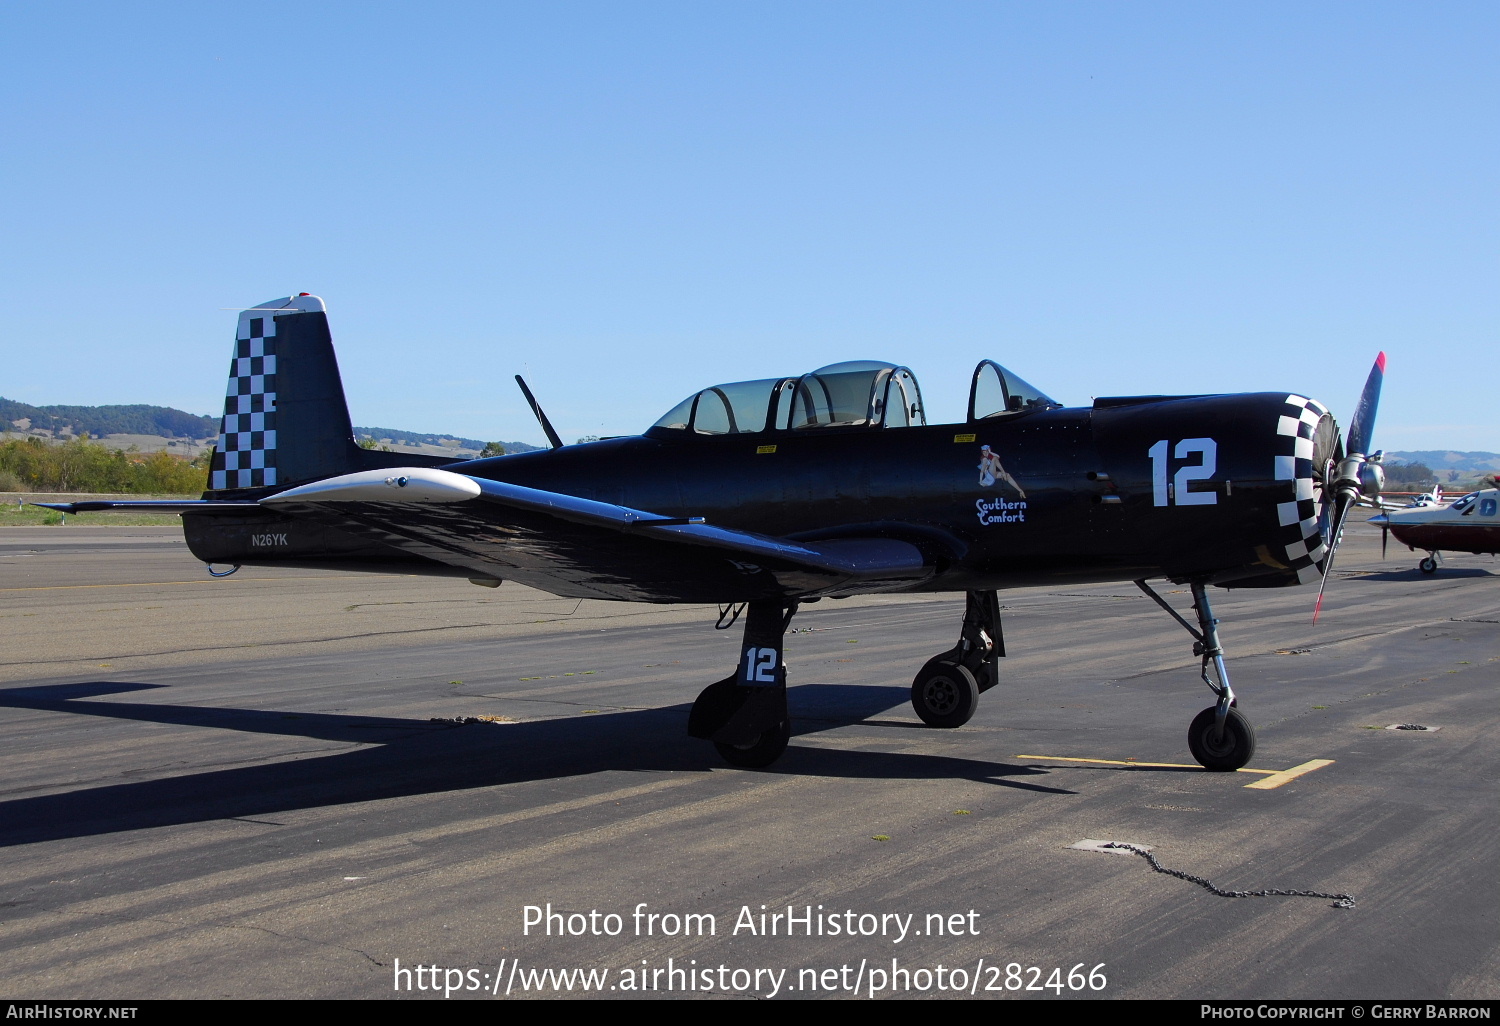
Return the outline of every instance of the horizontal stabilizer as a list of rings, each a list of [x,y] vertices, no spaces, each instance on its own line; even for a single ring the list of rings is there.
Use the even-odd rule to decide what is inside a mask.
[[[36,506],[44,507],[68,514],[114,511],[119,512],[173,514],[241,514],[259,512],[263,509],[258,503],[248,502],[203,500],[85,500],[71,503],[29,503]]]

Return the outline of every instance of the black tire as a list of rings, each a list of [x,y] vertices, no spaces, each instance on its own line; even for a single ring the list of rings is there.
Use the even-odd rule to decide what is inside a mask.
[[[718,742],[713,743],[723,759],[731,765],[743,768],[765,768],[777,761],[788,747],[790,736],[790,720],[783,720],[777,727],[764,733],[752,745],[738,746]]]
[[[914,679],[911,690],[911,702],[916,713],[927,725],[937,728],[956,728],[969,721],[977,709],[980,691],[976,678],[966,667],[939,657],[928,662]]]
[[[1432,574],[1436,572],[1437,568],[1437,563],[1434,557],[1428,556],[1419,562],[1418,569],[1425,574]]]
[[[1232,771],[1245,767],[1253,757],[1256,745],[1255,733],[1249,721],[1236,709],[1230,708],[1225,720],[1222,734],[1216,741],[1213,736],[1216,723],[1216,708],[1209,707],[1198,714],[1191,723],[1188,738],[1190,751],[1197,762],[1210,771]]]

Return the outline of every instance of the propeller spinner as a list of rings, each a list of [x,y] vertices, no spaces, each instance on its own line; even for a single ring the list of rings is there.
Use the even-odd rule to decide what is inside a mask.
[[[1382,351],[1377,357],[1364,387],[1343,447],[1344,457],[1326,462],[1324,471],[1325,493],[1332,492],[1333,506],[1329,530],[1328,551],[1323,564],[1323,576],[1313,617],[1316,623],[1349,510],[1359,499],[1376,499],[1384,485],[1384,474],[1381,465],[1382,453],[1370,453],[1370,445],[1386,363],[1386,355]]]

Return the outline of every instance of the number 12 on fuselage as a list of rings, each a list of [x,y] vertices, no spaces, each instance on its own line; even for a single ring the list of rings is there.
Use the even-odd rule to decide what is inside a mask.
[[[1190,481],[1210,479],[1216,471],[1217,444],[1213,438],[1187,438],[1178,442],[1172,452],[1176,459],[1185,459],[1195,453],[1201,456],[1199,463],[1182,465],[1172,477],[1169,487],[1168,466],[1169,439],[1157,441],[1148,451],[1152,464],[1153,504],[1158,507],[1171,505],[1186,506],[1217,504],[1217,494],[1213,491],[1190,492],[1189,485]]]

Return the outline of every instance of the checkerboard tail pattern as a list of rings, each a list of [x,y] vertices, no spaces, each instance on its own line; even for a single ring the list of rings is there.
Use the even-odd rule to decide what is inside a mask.
[[[274,314],[269,310],[246,310],[240,314],[234,354],[230,369],[221,433],[210,472],[210,489],[216,490],[270,486],[277,484],[276,383],[277,342]]]
[[[1288,395],[1277,425],[1278,450],[1275,460],[1275,480],[1285,483],[1286,490],[1277,507],[1281,541],[1287,565],[1296,572],[1299,583],[1314,583],[1322,577],[1326,550],[1322,526],[1323,496],[1314,478],[1314,449],[1316,432],[1321,419],[1329,414],[1327,409],[1315,401],[1296,395]]]

